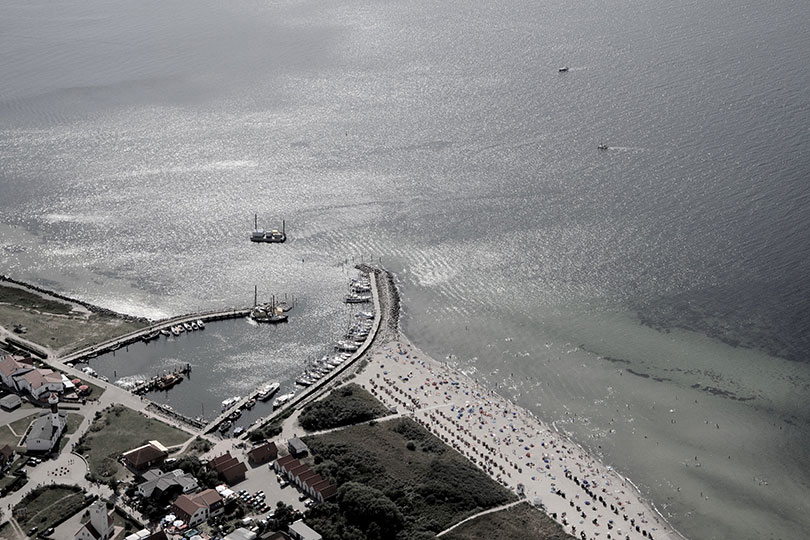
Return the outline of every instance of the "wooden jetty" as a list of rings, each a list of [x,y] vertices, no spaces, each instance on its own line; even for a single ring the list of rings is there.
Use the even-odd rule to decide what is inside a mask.
[[[261,387],[255,389],[239,401],[224,411],[214,420],[206,425],[202,430],[203,434],[206,434],[211,432],[218,428],[227,418],[232,413],[237,410],[242,410],[245,403],[252,399],[256,399],[260,391]]]
[[[159,321],[149,326],[123,335],[118,337],[86,348],[56,359],[63,364],[71,364],[83,361],[85,359],[94,357],[141,340],[145,337],[179,324],[195,322],[200,319],[205,322],[228,319],[246,317],[251,313],[249,308],[234,309],[187,314],[172,318]]]

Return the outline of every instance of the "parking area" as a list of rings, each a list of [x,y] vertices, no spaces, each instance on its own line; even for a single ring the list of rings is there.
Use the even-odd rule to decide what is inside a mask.
[[[299,500],[300,493],[294,486],[288,485],[287,487],[281,488],[275,473],[269,463],[255,467],[249,467],[245,474],[246,478],[244,481],[231,487],[232,491],[239,492],[245,489],[251,496],[259,492],[264,492],[264,500],[270,511],[274,510],[278,501],[281,501],[297,510],[304,511],[305,507],[304,502]],[[265,517],[266,513],[257,512],[252,515]]]

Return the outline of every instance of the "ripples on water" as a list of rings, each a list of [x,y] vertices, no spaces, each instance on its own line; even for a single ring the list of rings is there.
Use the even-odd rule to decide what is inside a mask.
[[[395,271],[404,291],[406,331],[438,358],[448,356],[572,435],[635,480],[690,538],[799,538],[808,525],[807,469],[800,459],[808,437],[808,313],[807,143],[809,75],[802,52],[808,50],[807,7],[792,0],[753,6],[736,3],[488,3],[312,4],[301,2],[206,3],[142,2],[110,5],[92,2],[6,3],[7,31],[0,33],[0,193],[2,270],[118,310],[152,317],[251,302],[254,283],[266,295],[285,292],[299,297],[302,309],[278,336],[240,325],[189,337],[222,350],[243,375],[229,383],[224,364],[212,364],[193,373],[219,394],[240,393],[264,377],[263,367],[278,360],[280,377],[339,335],[346,315],[339,299],[353,263],[374,257]],[[286,218],[291,240],[283,246],[257,246],[245,241],[256,211],[267,228]],[[191,338],[181,348],[140,356],[144,374],[173,358],[194,360]],[[197,388],[186,381],[168,395],[180,396]],[[756,346],[791,361],[730,345]]]

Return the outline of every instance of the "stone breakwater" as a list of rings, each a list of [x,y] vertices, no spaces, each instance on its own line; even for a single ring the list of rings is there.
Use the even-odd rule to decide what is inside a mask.
[[[146,324],[150,324],[151,320],[147,318],[127,315],[80,300],[66,296],[48,289],[12,278],[4,275],[0,275],[0,283],[5,282],[21,287],[25,289],[61,300],[67,303],[79,305],[91,312],[111,317],[115,317],[127,321],[137,321]]]

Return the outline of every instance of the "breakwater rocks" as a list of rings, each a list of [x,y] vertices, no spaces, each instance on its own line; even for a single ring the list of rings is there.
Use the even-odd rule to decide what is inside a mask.
[[[125,321],[135,321],[147,324],[153,322],[144,317],[137,317],[127,315],[80,300],[66,296],[48,289],[12,278],[4,275],[0,275],[0,283],[7,282],[24,288],[29,290],[48,295],[54,298],[70,303],[79,305],[94,313],[122,319]]]
[[[400,297],[397,286],[392,273],[384,269],[371,266],[367,264],[358,264],[355,268],[360,271],[374,276],[377,284],[378,293],[381,313],[383,317],[386,331],[395,333],[399,331]]]

